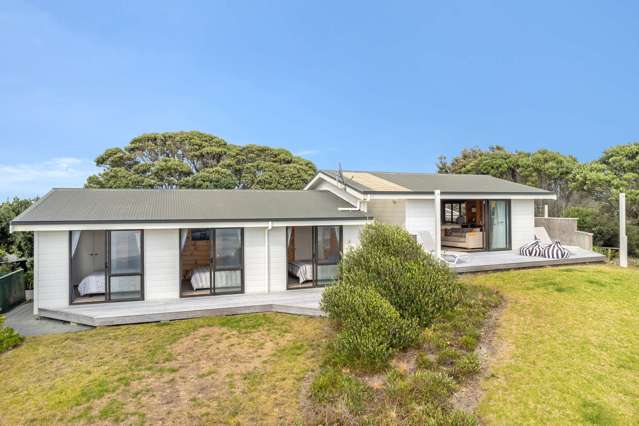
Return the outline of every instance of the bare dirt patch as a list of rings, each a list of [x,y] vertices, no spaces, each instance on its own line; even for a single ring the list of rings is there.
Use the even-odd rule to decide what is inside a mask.
[[[501,304],[490,312],[486,320],[482,329],[480,341],[475,351],[480,363],[480,372],[463,385],[451,398],[451,402],[454,408],[458,409],[467,413],[473,413],[479,402],[483,394],[481,382],[491,374],[490,368],[498,355],[504,351],[504,345],[496,337],[496,332],[499,320],[508,302],[504,299]]]
[[[257,369],[271,356],[278,345],[284,344],[290,339],[284,335],[275,343],[266,332],[242,333],[231,329],[218,327],[208,327],[200,329],[177,342],[172,348],[173,359],[159,366],[156,372],[152,372],[141,380],[134,383],[129,387],[127,401],[133,406],[125,408],[146,413],[145,419],[150,423],[173,424],[184,424],[209,418],[219,420],[232,419],[242,407],[242,394],[245,390],[243,376]]]

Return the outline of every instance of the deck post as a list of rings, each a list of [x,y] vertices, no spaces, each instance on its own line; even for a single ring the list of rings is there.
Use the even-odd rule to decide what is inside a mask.
[[[626,210],[625,193],[620,193],[619,196],[619,263],[621,267],[626,268],[628,267],[627,248],[626,221]]]
[[[435,244],[435,251],[437,259],[441,258],[441,190],[435,190],[434,193],[435,215],[435,234],[434,238]]]
[[[544,204],[544,218],[548,218],[549,217],[548,204]]]

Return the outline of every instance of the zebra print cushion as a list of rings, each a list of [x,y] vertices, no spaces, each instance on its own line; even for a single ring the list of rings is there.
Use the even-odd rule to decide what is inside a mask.
[[[543,250],[540,244],[540,242],[535,236],[535,240],[529,243],[523,245],[519,250],[519,254],[525,256],[542,256]]]
[[[559,241],[556,241],[544,247],[543,248],[543,257],[554,259],[563,259],[568,258],[570,254],[568,250],[563,247]]]

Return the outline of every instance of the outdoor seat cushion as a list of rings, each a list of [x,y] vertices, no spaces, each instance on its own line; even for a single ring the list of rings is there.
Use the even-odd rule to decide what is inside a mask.
[[[540,240],[535,237],[535,240],[529,243],[524,244],[519,250],[519,254],[525,256],[543,257],[543,248],[541,244]]]
[[[567,249],[563,247],[559,241],[556,241],[551,244],[547,245],[543,248],[543,257],[554,259],[565,259],[569,257],[570,253]]]

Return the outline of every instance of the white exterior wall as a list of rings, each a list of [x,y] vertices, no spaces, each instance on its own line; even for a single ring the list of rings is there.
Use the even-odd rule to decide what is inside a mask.
[[[274,227],[269,232],[269,240],[270,286],[271,292],[275,292],[286,291],[287,270],[286,227]]]
[[[144,266],[145,288],[145,300],[172,299],[179,298],[179,269],[180,265],[179,248],[179,229],[144,230]]]
[[[406,211],[405,228],[410,234],[417,235],[421,232],[428,231],[432,239],[432,250],[436,249],[434,246],[436,239],[436,230],[437,228],[435,210],[435,200],[406,200]],[[425,244],[429,244],[427,241]]]
[[[535,224],[534,220],[534,200],[511,200],[511,219],[512,223],[511,228],[512,232],[511,234],[512,248],[517,249],[525,243],[534,240],[534,228]]]
[[[34,314],[38,308],[57,308],[69,305],[69,231],[36,231],[34,235],[34,270],[35,289]],[[179,299],[179,229],[155,229],[144,231],[144,250],[145,300]],[[244,228],[244,279],[245,293],[267,293],[269,284],[266,279],[266,265],[265,228]],[[287,268],[286,249],[286,226],[272,227],[268,234],[269,248],[268,253],[270,288],[270,292],[286,291]],[[347,251],[358,246],[362,225],[343,225],[344,250]]]
[[[244,285],[245,293],[263,293],[267,292],[266,272],[266,267],[265,228],[244,228]]]
[[[371,200],[367,202],[367,213],[372,216],[378,221],[384,223],[397,225],[403,227],[405,226],[406,213],[405,213],[407,201],[403,200]]]
[[[38,314],[38,308],[57,308],[69,305],[69,235],[67,231],[59,231],[34,232],[34,289],[34,314]]]
[[[360,234],[363,228],[363,225],[343,225],[343,249],[344,253],[345,253],[352,249],[359,247],[360,241]]]

